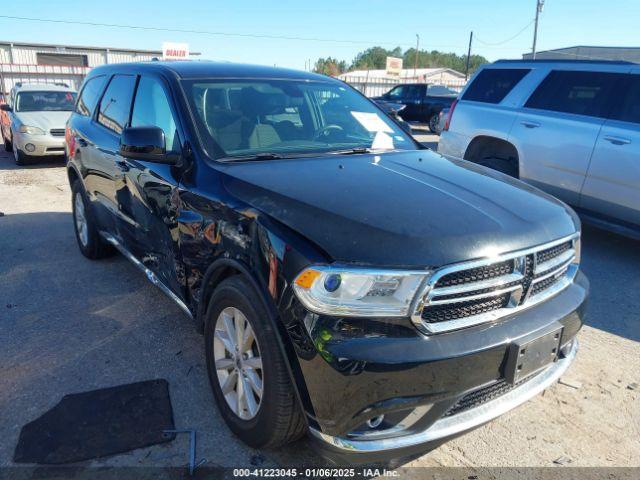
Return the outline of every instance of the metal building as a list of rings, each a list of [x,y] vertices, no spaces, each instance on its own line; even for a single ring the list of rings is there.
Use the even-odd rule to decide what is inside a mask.
[[[80,86],[82,80],[92,67],[104,64],[151,60],[155,58],[161,59],[163,54],[162,50],[144,50],[86,46],[80,46],[0,41],[0,93],[8,93],[16,82],[40,83],[64,83],[76,89]],[[191,53],[192,56],[200,53]]]
[[[627,61],[635,63],[640,63],[640,47],[617,47],[595,46],[574,46],[537,52],[536,59],[541,60],[596,60],[619,61]],[[522,54],[523,60],[531,60],[533,54],[529,53]]]

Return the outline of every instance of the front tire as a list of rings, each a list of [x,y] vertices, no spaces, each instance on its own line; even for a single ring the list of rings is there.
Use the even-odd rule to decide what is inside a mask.
[[[11,152],[12,150],[12,142],[7,138],[3,138],[4,142],[4,148],[6,152]]]
[[[278,345],[277,333],[273,329],[261,300],[249,282],[239,275],[224,280],[215,290],[208,305],[205,321],[205,348],[208,376],[218,408],[228,426],[242,441],[254,448],[270,448],[277,447],[298,439],[306,432],[306,425],[283,357]]]
[[[72,183],[72,212],[75,234],[78,245],[81,252],[84,256],[90,259],[98,259],[106,257],[113,253],[113,249],[100,235],[87,197],[79,180]]]
[[[25,153],[18,149],[16,145],[12,145],[13,154],[15,163],[16,165],[21,166],[27,165],[29,162],[29,158]]]

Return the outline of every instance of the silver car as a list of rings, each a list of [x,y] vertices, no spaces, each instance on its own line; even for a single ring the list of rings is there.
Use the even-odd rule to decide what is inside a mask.
[[[0,108],[9,114],[9,125],[2,125],[2,132],[5,150],[13,152],[16,164],[21,165],[28,163],[32,157],[38,157],[65,154],[65,131],[66,123],[75,105],[76,92],[64,84],[25,84],[19,83],[11,90],[8,100],[8,104],[2,104]]]
[[[571,204],[586,220],[634,237],[640,236],[640,65],[622,62],[546,61],[501,61],[482,67],[469,83],[452,109],[441,136],[438,151],[443,154],[463,158],[496,169],[532,184]]]

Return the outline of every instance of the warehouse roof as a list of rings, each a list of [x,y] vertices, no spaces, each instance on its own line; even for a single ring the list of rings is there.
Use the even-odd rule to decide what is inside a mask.
[[[147,54],[162,55],[162,50],[153,50],[135,49],[119,47],[86,46],[82,45],[51,44],[13,41],[0,41],[0,45],[9,45],[26,47],[55,48],[62,48],[86,50],[110,51],[140,53]],[[190,55],[200,55],[200,52],[190,52]]]

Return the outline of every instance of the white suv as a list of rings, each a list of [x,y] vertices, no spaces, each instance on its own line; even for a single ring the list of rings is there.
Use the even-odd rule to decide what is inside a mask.
[[[13,152],[15,161],[19,166],[27,163],[31,157],[38,157],[65,154],[65,127],[75,104],[76,92],[64,84],[26,84],[18,83],[10,92],[8,104],[2,104],[0,108],[9,114],[9,123],[1,125],[5,149]]]
[[[636,237],[640,235],[640,65],[623,62],[544,61],[500,61],[481,68],[453,104],[438,146],[439,153],[462,158],[490,167],[521,179],[553,194],[576,208],[586,220]]]

